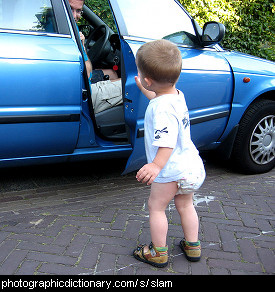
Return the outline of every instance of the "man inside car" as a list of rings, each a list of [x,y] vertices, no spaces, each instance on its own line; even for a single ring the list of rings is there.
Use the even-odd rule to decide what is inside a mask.
[[[80,19],[82,15],[83,11],[83,6],[85,2],[85,0],[69,0],[69,2],[72,12],[74,18],[76,22],[77,23]],[[92,64],[88,57],[85,47],[85,37],[82,32],[79,32],[80,38],[83,46],[86,69],[89,77],[90,77],[91,72],[93,76],[93,74],[97,74],[99,78],[101,76],[103,75],[97,72],[94,72]],[[110,80],[114,80],[118,79],[118,75],[117,74],[114,70],[110,69],[109,69],[100,70],[104,73],[103,76],[109,75]],[[102,79],[98,78],[98,80],[94,80],[96,81],[91,83],[93,83],[104,80],[102,77]]]
[[[84,55],[84,59],[87,73],[91,83],[92,99],[95,114],[122,103],[122,95],[121,80],[115,71],[111,69],[94,69],[85,49],[85,37],[82,32],[79,32],[80,38],[82,43]],[[82,15],[83,11],[83,6],[86,0],[69,0],[69,2],[72,12],[74,18],[77,23],[80,19]]]

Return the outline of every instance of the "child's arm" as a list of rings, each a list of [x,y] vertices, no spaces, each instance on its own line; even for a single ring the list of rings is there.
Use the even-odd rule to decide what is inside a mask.
[[[147,185],[151,185],[152,183],[166,164],[168,161],[174,149],[170,148],[160,147],[153,162],[145,165],[138,171],[136,176],[137,180],[143,183],[147,183]]]

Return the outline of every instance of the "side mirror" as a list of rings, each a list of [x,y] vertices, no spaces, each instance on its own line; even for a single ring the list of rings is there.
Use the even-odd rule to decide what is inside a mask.
[[[203,31],[201,39],[202,46],[208,46],[219,43],[223,38],[225,34],[225,26],[222,24],[218,22],[215,22],[211,21],[204,24]]]

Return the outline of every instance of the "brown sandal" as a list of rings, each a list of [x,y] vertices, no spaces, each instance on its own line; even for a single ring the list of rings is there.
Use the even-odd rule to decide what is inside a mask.
[[[201,246],[200,241],[196,242],[189,242],[183,239],[180,242],[180,247],[188,261],[195,262],[199,261],[201,257]]]
[[[166,249],[163,255],[161,253],[163,252],[158,251],[154,245],[153,244],[151,242],[148,248],[150,249],[146,252],[144,252],[144,248],[147,246],[145,244],[141,245],[138,245],[136,249],[133,252],[133,256],[138,260],[149,264],[156,267],[160,268],[164,267],[168,265],[168,256],[166,250],[168,249],[164,248],[165,249]]]

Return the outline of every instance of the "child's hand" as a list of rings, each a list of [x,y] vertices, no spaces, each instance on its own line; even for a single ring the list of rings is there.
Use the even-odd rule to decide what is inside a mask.
[[[140,78],[140,76],[135,76],[135,81],[139,89],[142,91],[144,88],[141,83]]]
[[[151,185],[155,179],[158,175],[161,170],[161,167],[154,163],[150,163],[143,166],[137,173],[136,177],[139,182],[146,183],[147,181],[147,185]]]

